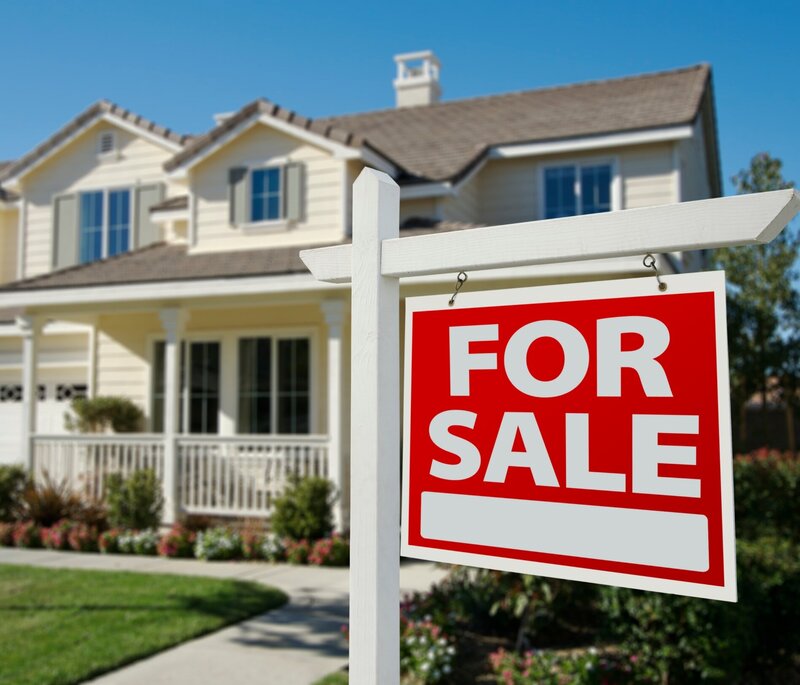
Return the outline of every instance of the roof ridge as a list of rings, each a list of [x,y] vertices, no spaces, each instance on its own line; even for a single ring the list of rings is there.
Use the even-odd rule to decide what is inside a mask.
[[[316,120],[328,120],[354,118],[391,112],[438,109],[453,105],[524,95],[531,93],[541,93],[614,83],[621,83],[695,71],[710,70],[712,66],[707,62],[701,62],[683,67],[602,79],[593,79],[571,83],[516,90],[501,93],[473,96],[451,100],[442,101],[425,105],[405,108],[389,107],[373,110],[320,117]]]

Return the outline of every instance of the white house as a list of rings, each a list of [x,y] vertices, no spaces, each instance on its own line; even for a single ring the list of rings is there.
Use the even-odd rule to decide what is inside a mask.
[[[102,489],[102,474],[152,464],[164,477],[170,519],[182,512],[267,516],[287,468],[328,475],[343,491],[341,518],[347,520],[349,436],[349,294],[346,287],[316,283],[298,258],[299,249],[349,241],[352,182],[365,165],[388,172],[401,186],[401,232],[435,232],[717,197],[721,191],[711,71],[707,65],[617,79],[453,101],[440,101],[440,64],[430,51],[397,56],[396,108],[313,120],[259,98],[233,113],[215,115],[215,126],[199,137],[180,135],[104,100],[94,104],[23,157],[0,166],[0,364],[0,460],[23,462],[96,492]],[[148,416],[147,434],[66,436],[62,416],[70,398],[79,395],[124,395],[139,404]],[[468,288],[506,286],[643,274],[641,259],[616,259],[559,266],[485,272],[470,278]],[[454,276],[403,282],[404,293],[452,291]],[[686,269],[679,254],[662,259],[663,270]]]

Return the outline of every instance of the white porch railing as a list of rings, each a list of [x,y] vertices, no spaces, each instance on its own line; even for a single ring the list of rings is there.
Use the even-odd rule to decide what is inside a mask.
[[[328,477],[328,436],[303,435],[305,436],[245,437],[194,436],[177,438],[179,473],[178,477],[179,503],[182,510],[188,513],[197,513],[248,516],[270,516],[275,497],[284,490],[290,474]]]
[[[71,490],[92,499],[101,499],[105,496],[106,480],[110,474],[128,475],[136,470],[151,469],[155,471],[160,480],[163,476],[163,462],[164,452],[163,437],[158,435],[137,434],[129,436],[110,435],[50,436],[34,436],[33,441],[33,475],[37,482],[42,482],[47,478],[55,484],[64,483]]]
[[[180,436],[176,438],[176,475],[179,507],[184,513],[269,517],[276,497],[283,491],[290,475],[329,477],[329,437],[322,435],[297,436]],[[139,469],[153,469],[163,483],[164,469],[165,439],[163,435],[130,434],[125,435],[36,436],[32,439],[33,475],[40,483],[47,477],[54,483],[64,483],[72,490],[94,499],[104,498],[107,477],[115,472],[125,476]]]

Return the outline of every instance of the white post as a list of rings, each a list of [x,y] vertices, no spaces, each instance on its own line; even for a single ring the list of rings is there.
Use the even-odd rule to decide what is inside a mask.
[[[399,279],[381,276],[381,241],[399,236],[399,187],[388,175],[366,167],[354,183],[353,226],[352,333],[351,492],[356,493],[351,502],[350,638],[350,681],[352,685],[399,685],[399,510],[400,471],[399,450]]]
[[[335,487],[338,499],[334,508],[334,524],[337,531],[342,532],[345,526],[344,513],[344,484],[342,454],[342,433],[341,429],[342,411],[342,329],[344,310],[344,303],[340,300],[325,300],[321,305],[328,331],[327,342],[327,422],[328,444],[328,470],[329,478]]]
[[[181,335],[186,318],[185,313],[176,307],[160,311],[160,317],[165,333],[164,386],[164,404],[163,437],[164,441],[163,486],[164,505],[163,524],[172,524],[177,520],[179,508],[177,482],[178,484],[178,470],[177,437],[179,424],[180,392],[180,357]]]
[[[31,474],[34,466],[33,439],[36,431],[38,394],[36,366],[37,368],[38,336],[41,329],[40,323],[36,318],[29,316],[20,316],[15,320],[22,335],[22,403],[21,443],[23,463]]]

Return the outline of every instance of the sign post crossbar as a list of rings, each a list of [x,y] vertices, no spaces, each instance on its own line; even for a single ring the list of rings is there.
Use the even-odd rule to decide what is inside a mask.
[[[352,282],[351,483],[350,682],[356,685],[399,685],[399,560],[400,538],[399,278],[404,277],[700,249],[770,242],[800,210],[800,193],[786,190],[608,213],[419,236],[399,238],[399,187],[388,175],[366,167],[355,182],[353,193],[353,244],[301,251],[301,258],[317,280],[336,283]]]

